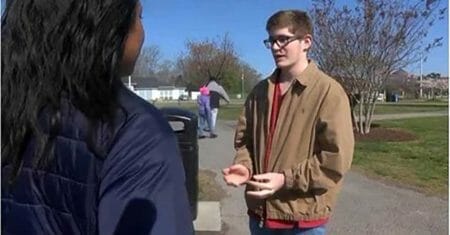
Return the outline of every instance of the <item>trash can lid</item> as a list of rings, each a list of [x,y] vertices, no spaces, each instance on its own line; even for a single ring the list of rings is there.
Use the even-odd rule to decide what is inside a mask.
[[[190,111],[186,109],[171,107],[164,107],[159,109],[161,110],[161,111],[164,115],[169,116],[174,116],[185,119],[190,119],[197,118],[197,115]]]

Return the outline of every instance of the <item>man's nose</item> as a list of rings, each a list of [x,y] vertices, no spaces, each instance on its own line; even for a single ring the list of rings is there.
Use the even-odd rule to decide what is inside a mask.
[[[273,42],[275,43],[272,43],[271,48],[274,52],[275,51],[282,49],[281,48],[277,42]]]

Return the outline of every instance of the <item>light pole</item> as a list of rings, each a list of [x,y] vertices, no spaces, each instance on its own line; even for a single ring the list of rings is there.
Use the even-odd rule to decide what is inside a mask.
[[[242,70],[241,77],[241,94],[243,100],[244,98],[244,74]]]
[[[419,98],[422,99],[423,95],[422,83],[423,75],[423,52],[421,49],[420,54],[420,74],[419,87],[420,89],[419,94]]]

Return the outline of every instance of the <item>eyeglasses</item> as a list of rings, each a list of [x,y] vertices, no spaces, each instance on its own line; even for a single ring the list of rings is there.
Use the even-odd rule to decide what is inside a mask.
[[[295,36],[289,36],[281,35],[279,36],[275,37],[277,38],[269,37],[269,38],[264,40],[263,43],[265,44],[266,48],[271,49],[275,43],[277,44],[279,48],[282,48],[288,45],[289,43],[298,39],[300,39],[303,37]]]

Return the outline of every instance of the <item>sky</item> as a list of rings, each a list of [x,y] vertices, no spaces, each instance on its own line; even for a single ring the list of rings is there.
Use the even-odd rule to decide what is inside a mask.
[[[143,21],[145,33],[145,39],[144,46],[155,45],[159,47],[162,55],[162,59],[174,60],[185,50],[185,41],[190,40],[220,39],[226,32],[234,43],[235,48],[240,58],[246,62],[264,76],[269,74],[275,66],[269,50],[265,48],[262,42],[267,36],[265,25],[268,18],[277,11],[283,9],[296,9],[307,10],[311,8],[311,1],[305,0],[178,0],[141,0],[143,7]],[[448,34],[449,29],[447,12],[445,19],[429,29],[429,38],[444,37],[443,46],[432,50],[428,56],[427,61],[423,63],[423,74],[436,72],[444,76],[448,76],[449,61],[448,56],[449,49]],[[414,74],[420,74],[420,63],[405,68],[405,70]],[[444,0],[444,4],[448,6],[448,2]]]

